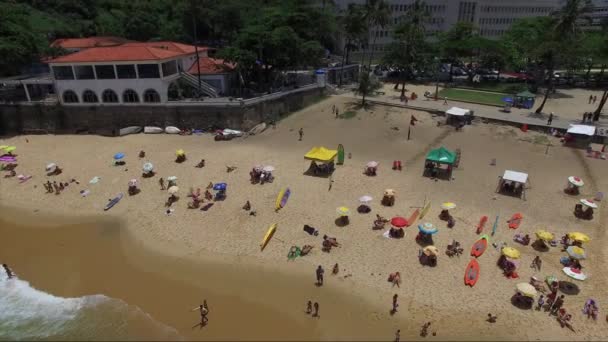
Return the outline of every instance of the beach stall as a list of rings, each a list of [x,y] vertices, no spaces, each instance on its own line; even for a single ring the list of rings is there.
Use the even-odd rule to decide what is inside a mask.
[[[338,153],[338,150],[331,150],[324,147],[314,147],[304,155],[304,159],[311,162],[309,166],[305,173],[306,174],[317,176],[328,176],[332,174],[335,169],[334,161]]]
[[[571,124],[568,129],[562,141],[565,147],[566,146],[585,148],[588,147],[591,143],[596,130],[596,126],[585,125]]]
[[[451,179],[452,169],[455,163],[457,163],[457,154],[441,146],[440,148],[432,150],[428,153],[426,157],[425,168],[423,175],[424,177],[438,178],[441,174],[449,180]],[[445,169],[441,168],[442,165],[446,165]]]
[[[461,127],[470,122],[472,119],[473,112],[470,110],[457,107],[452,107],[445,112],[446,116],[446,124],[453,125],[459,127]]]
[[[516,171],[506,170],[501,178],[499,175],[499,180],[496,192],[521,198],[525,200],[526,198],[525,194],[525,190],[529,183],[528,174],[521,172]]]
[[[516,94],[515,98],[514,105],[519,108],[524,108],[529,109],[533,107],[535,102],[536,95],[527,90],[521,92]]]

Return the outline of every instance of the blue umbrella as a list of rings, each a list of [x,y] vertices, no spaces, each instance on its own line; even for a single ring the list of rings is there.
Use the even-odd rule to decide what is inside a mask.
[[[433,224],[429,223],[426,223],[418,225],[419,231],[424,234],[431,235],[435,234],[439,231],[438,230]]]
[[[225,183],[217,183],[213,185],[213,190],[220,191],[225,191],[227,186],[227,184]]]
[[[116,160],[120,160],[120,159],[124,158],[124,153],[117,153],[114,155],[114,159]]]
[[[513,98],[509,97],[506,97],[502,98],[502,101],[506,102],[511,103],[513,102]]]

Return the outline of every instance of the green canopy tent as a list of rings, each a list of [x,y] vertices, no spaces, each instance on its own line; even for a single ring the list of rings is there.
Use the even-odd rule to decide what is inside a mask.
[[[457,161],[457,154],[441,146],[440,148],[432,150],[428,153],[426,157],[425,170],[424,174],[433,178],[436,178],[439,170],[442,170],[439,165],[448,165],[447,170],[445,170],[445,173],[451,180],[452,168]]]
[[[513,104],[517,107],[522,107],[528,109],[532,108],[534,106],[536,95],[527,90],[521,92],[516,94],[515,99],[515,103]]]

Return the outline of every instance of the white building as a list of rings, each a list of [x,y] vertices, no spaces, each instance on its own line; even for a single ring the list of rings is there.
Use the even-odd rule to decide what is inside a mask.
[[[517,19],[528,17],[547,16],[562,6],[563,0],[425,0],[430,19],[426,26],[429,35],[448,30],[458,22],[471,22],[479,28],[479,34],[485,38],[495,39],[501,36],[511,25]],[[390,25],[385,28],[371,29],[372,41],[374,35],[376,36],[375,51],[384,51],[392,40],[392,32],[394,27],[412,6],[415,0],[386,0],[392,13]],[[336,0],[336,4],[339,10],[345,10],[349,4],[365,4],[367,0]]]
[[[590,13],[587,13],[589,20],[581,20],[581,25],[588,29],[596,30],[601,28],[602,25],[608,24],[608,0],[592,0],[592,7]]]

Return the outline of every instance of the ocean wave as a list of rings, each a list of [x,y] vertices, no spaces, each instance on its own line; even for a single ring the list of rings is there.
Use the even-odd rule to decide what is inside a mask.
[[[0,268],[0,340],[62,339],[79,340],[133,340],[137,339],[156,340],[175,340],[181,338],[176,330],[155,320],[142,310],[123,301],[102,295],[94,295],[75,298],[62,298],[33,288],[27,281],[17,278],[8,279],[5,273]]]

